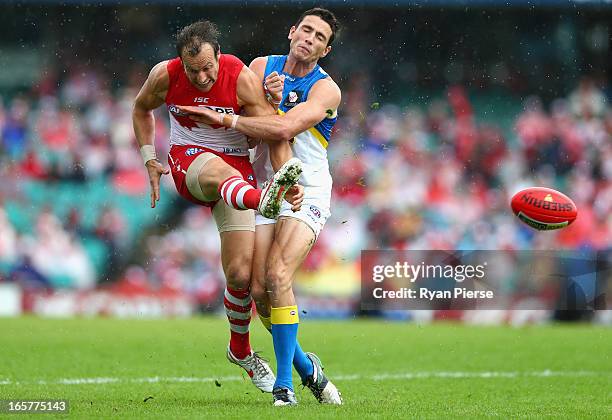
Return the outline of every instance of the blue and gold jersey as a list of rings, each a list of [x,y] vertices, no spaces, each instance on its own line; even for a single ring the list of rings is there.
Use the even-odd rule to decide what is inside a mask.
[[[330,196],[332,183],[327,156],[327,148],[330,141],[332,129],[337,119],[337,113],[335,109],[333,114],[327,116],[313,127],[297,135],[291,145],[294,156],[302,160],[304,168],[300,183],[306,187],[306,193],[318,196]],[[309,92],[317,81],[329,77],[327,73],[317,64],[310,73],[303,77],[295,77],[282,71],[287,59],[287,55],[272,55],[267,57],[267,63],[264,74],[264,79],[271,73],[275,71],[285,76],[283,95],[278,111],[281,115],[288,112],[294,107],[308,99]],[[259,146],[256,154],[255,169],[260,180],[270,178],[272,174],[272,169],[269,163],[267,150],[262,150],[268,146]],[[262,160],[265,160],[265,175],[262,171]]]

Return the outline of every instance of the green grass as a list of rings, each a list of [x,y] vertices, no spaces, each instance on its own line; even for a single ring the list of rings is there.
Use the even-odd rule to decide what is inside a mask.
[[[283,416],[290,418],[367,418],[528,417],[610,418],[612,414],[612,329],[587,325],[559,325],[520,328],[502,327],[472,327],[455,324],[418,325],[375,321],[334,322],[305,321],[301,324],[300,337],[304,349],[316,351],[326,365],[326,372],[344,394],[345,405],[341,407],[320,406],[306,390],[296,387],[300,406],[288,408],[271,408],[271,397],[256,390],[247,379],[240,379],[241,371],[226,361],[224,354],[228,334],[225,320],[214,318],[200,318],[184,320],[120,320],[100,319],[46,320],[34,318],[0,319],[0,383],[0,399],[67,399],[70,403],[70,417],[92,418],[116,416],[124,417],[191,418],[267,418]],[[254,347],[273,359],[271,338],[257,322],[251,331]],[[120,382],[99,384],[60,384],[60,379],[95,378],[119,378]],[[517,373],[514,377],[472,377],[464,374],[484,372]],[[465,376],[457,378],[440,377],[440,372],[462,372]],[[178,382],[171,377],[200,377],[200,382]],[[139,378],[161,377],[159,383],[133,382]],[[375,375],[396,374],[396,378],[377,380]],[[537,375],[549,369],[552,376]],[[409,376],[422,372],[422,377]],[[361,379],[350,378],[357,373]]]

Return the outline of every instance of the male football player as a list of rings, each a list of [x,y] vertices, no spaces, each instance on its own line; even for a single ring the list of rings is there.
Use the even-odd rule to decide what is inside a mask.
[[[273,391],[274,406],[293,405],[297,403],[293,389],[291,363],[296,367],[304,385],[311,390],[320,403],[341,404],[342,400],[337,389],[324,375],[321,362],[316,355],[304,352],[297,343],[298,310],[292,288],[293,277],[313,245],[330,214],[330,204],[332,183],[326,151],[341,99],[340,88],[316,62],[329,54],[338,26],[335,16],[326,9],[316,8],[304,12],[289,32],[290,47],[288,55],[272,55],[255,59],[249,66],[266,85],[271,101],[278,106],[278,115],[254,117],[240,117],[235,125],[237,130],[251,137],[291,141],[292,154],[303,162],[303,172],[299,182],[305,188],[301,209],[296,212],[283,203],[278,221],[261,214],[256,216],[256,235],[253,280],[251,289],[261,320],[272,333],[277,364],[277,375]],[[257,147],[254,168],[266,179],[273,173],[270,163],[269,148],[263,145]],[[230,120],[222,121],[212,112],[192,107],[181,107],[193,120],[210,124],[217,122],[227,127]]]
[[[247,136],[235,129],[238,117],[243,111],[248,115],[264,115],[274,113],[274,109],[266,100],[259,78],[237,58],[228,54],[221,54],[216,26],[210,21],[198,21],[178,31],[176,45],[178,57],[155,64],[135,101],[133,111],[134,130],[149,177],[151,188],[151,208],[155,206],[160,197],[159,184],[161,176],[170,172],[157,159],[154,146],[154,121],[153,110],[165,103],[170,115],[171,130],[170,139],[171,147],[168,160],[176,188],[181,196],[197,204],[211,207],[221,237],[221,260],[227,283],[224,302],[230,326],[230,343],[227,350],[228,359],[246,370],[256,386],[263,391],[271,392],[275,378],[269,366],[250,348],[249,331],[252,298],[249,291],[254,243],[255,219],[254,208],[273,220],[277,217],[285,192],[297,183],[302,169],[299,160],[292,158],[289,146],[278,142],[270,146],[276,171],[264,192],[257,188],[255,175],[249,161]],[[206,108],[221,118],[218,124],[206,125],[197,123],[179,111],[177,105],[193,105]],[[293,202],[299,209],[299,201],[294,198]]]

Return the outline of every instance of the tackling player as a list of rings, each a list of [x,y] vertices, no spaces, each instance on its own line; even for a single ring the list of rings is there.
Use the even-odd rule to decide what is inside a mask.
[[[341,99],[340,88],[316,62],[328,54],[338,26],[335,16],[328,10],[316,8],[304,12],[289,32],[290,47],[288,55],[260,57],[254,60],[250,66],[265,84],[280,115],[239,118],[235,126],[237,130],[249,136],[267,139],[291,140],[293,155],[303,161],[303,173],[299,184],[304,186],[304,197],[301,209],[295,213],[288,205],[283,204],[278,221],[257,214],[253,280],[251,292],[256,301],[258,312],[264,324],[272,333],[277,363],[277,376],[273,391],[274,405],[292,405],[297,403],[293,389],[291,365],[292,361],[305,386],[311,390],[320,403],[342,404],[338,389],[324,376],[320,359],[312,353],[304,353],[297,342],[298,310],[292,288],[293,277],[313,245],[330,214],[330,204],[332,183],[326,151]],[[272,173],[267,145],[257,147],[254,166],[257,172],[267,179]],[[211,112],[190,107],[180,108],[191,114],[194,120],[214,124],[216,116]]]
[[[220,53],[217,27],[210,21],[198,21],[178,31],[176,45],[178,58],[161,62],[154,66],[135,100],[133,111],[134,130],[149,177],[151,188],[151,208],[155,206],[160,197],[159,183],[161,176],[170,172],[157,159],[154,146],[154,117],[152,111],[165,103],[170,115],[171,130],[170,139],[171,147],[168,158],[175,185],[180,195],[194,203],[210,207],[220,234],[222,266],[227,280],[224,303],[230,326],[230,343],[227,350],[228,359],[246,370],[256,386],[263,391],[271,392],[275,378],[269,366],[250,348],[249,333],[252,300],[249,291],[254,243],[255,219],[253,208],[273,219],[277,217],[285,192],[297,183],[302,169],[299,160],[290,157],[290,147],[279,142],[271,146],[277,171],[265,191],[257,188],[255,175],[249,161],[247,136],[235,129],[239,114],[243,111],[249,115],[267,115],[275,112],[266,100],[259,78],[235,56]],[[197,105],[213,111],[220,122],[211,126],[197,123],[179,111],[177,105]],[[299,201],[294,195],[292,202],[299,208]]]

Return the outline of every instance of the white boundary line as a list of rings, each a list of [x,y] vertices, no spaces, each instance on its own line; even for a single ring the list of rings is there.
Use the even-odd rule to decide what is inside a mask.
[[[372,375],[362,375],[358,374],[338,375],[333,376],[334,381],[353,381],[357,380],[370,381],[397,380],[408,380],[438,378],[449,379],[459,379],[482,378],[486,379],[503,378],[517,378],[536,377],[540,378],[561,377],[612,376],[612,372],[576,371],[558,371],[544,370],[542,371],[506,371],[464,372],[458,371],[387,373],[383,373]],[[65,378],[50,380],[24,381],[0,380],[0,385],[27,385],[31,384],[46,385],[50,384],[59,385],[117,384],[122,383],[205,383],[217,381],[221,382],[246,381],[246,377],[238,376],[212,377],[157,377],[131,378],[109,377],[77,378]]]

